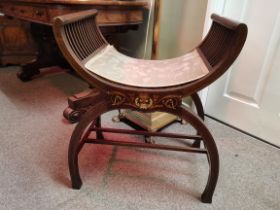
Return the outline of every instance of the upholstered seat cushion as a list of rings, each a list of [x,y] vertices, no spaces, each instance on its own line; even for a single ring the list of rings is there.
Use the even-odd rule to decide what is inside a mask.
[[[198,79],[206,75],[209,71],[199,54],[196,50],[182,56],[175,58],[163,60],[145,60],[132,58],[120,53],[112,46],[109,45],[94,56],[85,63],[86,69],[91,72],[111,81],[122,84],[139,87],[146,87],[150,88],[174,86],[190,82]]]

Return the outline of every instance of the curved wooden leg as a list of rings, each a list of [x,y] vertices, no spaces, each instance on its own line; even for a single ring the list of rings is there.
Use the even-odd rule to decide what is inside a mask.
[[[78,155],[83,145],[86,138],[88,137],[89,133],[86,129],[90,130],[88,129],[93,125],[99,124],[98,121],[99,116],[107,111],[108,111],[106,102],[104,101],[99,101],[101,102],[97,103],[86,112],[82,117],[79,123],[78,124],[75,128],[71,137],[71,138],[68,151],[68,160],[69,168],[72,184],[72,188],[76,189],[80,189],[82,185],[82,182],[80,176],[78,162]]]
[[[204,110],[202,104],[202,103],[198,94],[199,93],[193,93],[191,96],[192,99],[196,108],[197,113],[200,118],[204,121]],[[199,148],[200,148],[201,142],[201,140],[196,140],[192,145],[192,147]]]
[[[96,126],[100,124],[99,119],[98,119],[100,115],[112,109],[108,107],[105,101],[101,100],[89,109],[86,113],[81,119],[79,123],[76,127],[72,135],[69,146],[68,157],[69,168],[72,184],[73,189],[80,189],[82,183],[79,172],[78,159],[78,155],[88,135],[87,129],[90,130],[91,126]],[[169,110],[168,112],[179,116],[183,119],[189,122],[197,131],[201,136],[203,140],[205,147],[207,151],[207,155],[209,163],[209,172],[208,181],[203,193],[201,197],[202,202],[207,203],[211,203],[214,191],[217,183],[219,171],[219,158],[217,148],[213,138],[211,134],[200,118],[196,115],[182,106],[174,110]],[[114,107],[115,109],[119,107]]]
[[[197,131],[201,135],[206,149],[209,162],[209,172],[208,181],[204,191],[201,197],[202,202],[207,203],[211,203],[212,201],[212,197],[217,183],[219,171],[219,157],[217,148],[214,140],[211,134],[206,126],[205,126],[203,121],[198,117],[190,111],[189,111],[182,106],[182,107],[178,108],[177,114],[190,123]]]

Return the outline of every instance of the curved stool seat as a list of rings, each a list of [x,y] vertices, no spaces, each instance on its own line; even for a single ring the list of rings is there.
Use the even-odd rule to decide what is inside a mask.
[[[209,73],[209,70],[198,52],[195,50],[180,57],[163,60],[146,60],[133,58],[120,53],[112,45],[107,45],[106,47],[90,58],[89,58],[85,64],[85,68],[89,71],[103,78],[120,84],[148,88],[166,87],[179,85],[199,79]]]
[[[79,171],[79,153],[85,144],[103,144],[167,150],[205,154],[209,163],[209,172],[207,184],[201,196],[202,202],[211,203],[217,182],[219,171],[219,154],[213,136],[204,123],[204,113],[202,104],[197,92],[214,82],[231,66],[239,54],[245,42],[247,35],[247,25],[216,15],[212,15],[213,23],[207,35],[199,45],[191,52],[176,58],[154,61],[131,58],[118,52],[113,46],[109,45],[100,32],[96,22],[97,10],[90,10],[56,17],[54,21],[53,28],[56,40],[64,56],[76,71],[92,86],[96,87],[87,100],[85,113],[74,130],[70,141],[68,153],[68,162],[72,185],[73,189],[80,189],[82,182]],[[111,110],[128,109],[144,112],[152,112],[156,111],[165,112],[176,115],[191,125],[196,131],[195,135],[145,131],[108,128],[101,126],[101,115]],[[104,133],[115,133],[141,135],[146,137],[155,136],[184,139],[193,142],[188,146],[177,146],[158,143],[152,144],[146,142],[140,143],[105,139]],[[182,98],[190,95],[196,108],[196,113],[182,104]],[[204,147],[200,147],[202,141]]]

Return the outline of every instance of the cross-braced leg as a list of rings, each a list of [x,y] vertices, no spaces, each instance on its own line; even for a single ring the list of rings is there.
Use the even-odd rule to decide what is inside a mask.
[[[212,197],[217,183],[219,171],[219,157],[217,148],[214,140],[210,132],[201,119],[190,111],[185,108],[182,106],[175,110],[173,114],[177,114],[192,125],[202,137],[205,147],[207,151],[207,154],[209,162],[209,172],[208,181],[204,191],[201,197],[202,202],[207,203],[211,203],[212,201]]]
[[[98,118],[99,118],[101,114],[105,113],[108,109],[107,110],[107,105],[105,101],[99,101],[101,102],[97,103],[86,112],[82,117],[80,121],[74,130],[70,141],[68,153],[68,161],[70,174],[72,183],[72,187],[75,189],[80,189],[82,183],[79,172],[78,159],[78,155],[84,143],[90,132],[91,127],[97,124],[98,124]],[[96,135],[102,135],[97,133]]]
[[[202,104],[202,103],[198,94],[199,93],[193,93],[191,96],[192,99],[196,108],[197,113],[200,118],[204,121],[204,110]],[[197,140],[193,143],[192,147],[200,148],[201,142],[201,140]]]
[[[202,202],[208,203],[212,203],[212,198],[216,185],[218,177],[219,169],[219,160],[217,148],[213,138],[211,134],[201,119],[190,111],[189,111],[182,106],[174,110],[170,110],[170,113],[180,116],[183,119],[187,121],[198,131],[202,138],[206,149],[209,162],[209,172],[208,181],[204,191],[201,197]],[[96,125],[96,121],[99,116],[104,113],[112,109],[113,108],[108,108],[105,101],[101,101],[88,110],[79,123],[75,129],[71,138],[69,149],[69,168],[72,182],[72,186],[74,189],[78,189],[81,187],[82,183],[79,172],[78,161],[78,155],[81,148],[81,143],[83,146],[83,135],[90,126]]]

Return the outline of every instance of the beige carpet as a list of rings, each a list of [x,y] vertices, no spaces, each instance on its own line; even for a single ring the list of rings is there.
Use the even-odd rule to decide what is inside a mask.
[[[220,153],[220,176],[212,204],[204,204],[200,202],[199,198],[207,180],[208,166],[206,158],[202,155],[119,147],[86,145],[80,156],[80,162],[81,174],[84,184],[81,190],[71,190],[67,162],[67,149],[70,136],[74,126],[66,122],[62,116],[62,112],[66,105],[66,97],[87,88],[87,85],[77,78],[65,73],[49,74],[27,83],[20,82],[15,75],[18,68],[10,67],[0,69],[0,174],[0,209],[14,210],[22,209],[26,210],[39,209],[89,209],[93,210],[122,209],[127,210],[146,209],[150,210],[155,209],[161,210],[190,209],[234,209],[255,210],[280,209],[280,150],[207,118],[207,124],[212,131]],[[111,118],[115,113],[111,112],[103,116],[102,121],[108,126],[129,127],[121,123],[112,123]],[[178,123],[174,123],[165,130],[179,132],[191,129]],[[127,136],[114,136],[118,139],[125,139]],[[156,139],[156,141],[170,141],[167,139]]]

